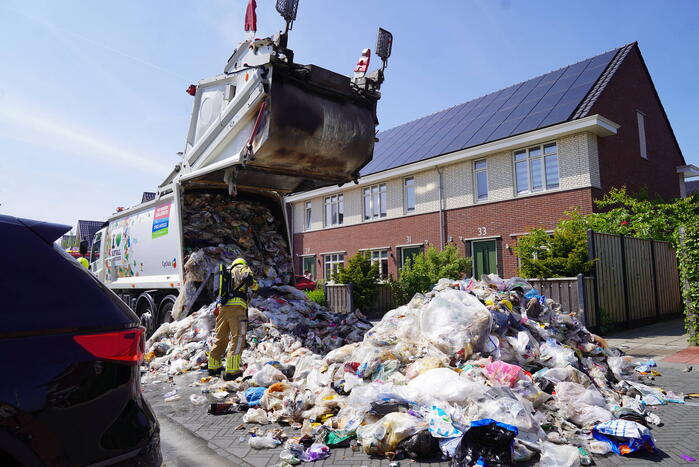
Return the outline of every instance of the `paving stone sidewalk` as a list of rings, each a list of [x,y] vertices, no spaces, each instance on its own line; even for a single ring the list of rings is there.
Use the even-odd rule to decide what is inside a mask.
[[[230,461],[230,465],[253,466],[271,466],[280,462],[279,455],[281,449],[253,450],[247,444],[247,430],[234,430],[242,421],[243,413],[215,416],[207,414],[208,405],[193,405],[189,400],[190,394],[201,394],[200,388],[188,385],[200,377],[203,373],[192,373],[175,377],[175,381],[144,385],[144,394],[151,404],[159,418],[167,417],[169,421],[179,424],[194,435],[208,442],[208,446]],[[689,464],[679,456],[683,454],[699,459],[699,398],[684,404],[671,404],[651,408],[661,419],[664,425],[651,428],[656,441],[657,453],[653,455],[646,453],[624,457],[613,455],[595,458],[596,465],[607,466],[667,465],[671,466]],[[660,376],[651,383],[676,392],[699,393],[699,370],[684,373],[681,366],[659,362]],[[316,466],[389,466],[390,462],[385,459],[371,458],[361,452],[354,452],[349,448],[332,450],[331,458],[315,463]],[[414,465],[449,466],[449,462],[417,462],[402,459],[400,466]],[[163,395],[176,387],[181,400],[165,403]],[[288,426],[284,430],[289,434],[294,433]],[[265,429],[272,427],[268,424]]]

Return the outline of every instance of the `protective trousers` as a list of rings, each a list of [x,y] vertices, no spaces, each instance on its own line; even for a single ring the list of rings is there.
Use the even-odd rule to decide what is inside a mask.
[[[237,373],[240,369],[241,354],[244,347],[247,328],[247,308],[240,306],[234,305],[232,306],[221,306],[219,314],[216,320],[216,339],[209,355],[209,369],[216,369],[221,367],[221,360],[226,349],[228,347],[226,362],[226,373]]]

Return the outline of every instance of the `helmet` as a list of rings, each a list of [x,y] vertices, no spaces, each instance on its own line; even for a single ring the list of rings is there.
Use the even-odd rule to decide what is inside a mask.
[[[232,264],[233,267],[239,265],[247,265],[247,262],[242,258],[238,258],[234,260]]]

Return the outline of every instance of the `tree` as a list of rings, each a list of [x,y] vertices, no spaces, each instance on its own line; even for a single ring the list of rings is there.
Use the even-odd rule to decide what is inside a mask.
[[[440,278],[458,279],[465,275],[471,275],[471,259],[460,255],[458,249],[455,245],[449,244],[441,251],[430,245],[424,254],[415,256],[407,260],[400,272],[399,278],[393,285],[394,295],[397,303],[405,303],[410,300],[415,293],[426,293]]]
[[[375,303],[378,294],[379,280],[379,273],[378,264],[372,264],[369,255],[365,252],[359,252],[349,259],[347,267],[340,266],[337,271],[333,276],[333,280],[342,284],[352,284],[352,296],[355,307],[363,311]]]

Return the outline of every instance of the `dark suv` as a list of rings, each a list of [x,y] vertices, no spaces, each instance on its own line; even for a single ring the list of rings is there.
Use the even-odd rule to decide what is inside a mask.
[[[141,395],[139,365],[143,355],[144,331],[134,313],[116,296],[75,260],[53,243],[71,227],[0,215],[0,390],[0,466],[67,465],[161,465],[159,425],[150,407]]]

